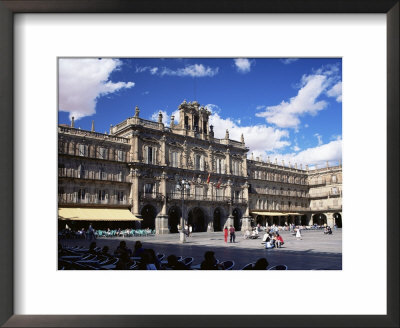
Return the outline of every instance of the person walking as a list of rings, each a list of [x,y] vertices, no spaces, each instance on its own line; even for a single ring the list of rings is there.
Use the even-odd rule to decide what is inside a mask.
[[[235,243],[235,229],[231,224],[230,226],[230,230],[229,228],[230,236],[230,243],[233,243],[231,242]]]
[[[228,235],[228,229],[225,225],[224,232],[224,239],[225,243],[227,243]]]
[[[189,225],[189,237],[193,236],[192,235],[192,225]]]
[[[300,238],[301,241],[302,238],[300,230],[300,225],[297,229],[296,236],[296,238]]]

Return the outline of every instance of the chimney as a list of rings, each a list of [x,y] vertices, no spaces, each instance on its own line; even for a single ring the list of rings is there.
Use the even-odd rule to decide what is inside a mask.
[[[111,123],[110,125],[110,130],[109,134],[112,134],[113,125]]]
[[[175,124],[174,119],[175,118],[173,114],[171,117],[170,127],[173,128]]]
[[[95,132],[94,121],[95,120],[92,120],[92,124],[91,131],[94,132]]]
[[[74,118],[72,115],[71,122],[71,127],[74,128]]]
[[[226,130],[225,139],[229,139],[229,132],[227,128]]]
[[[242,132],[241,137],[241,143],[244,144],[244,137]]]
[[[159,111],[158,118],[158,123],[162,123],[162,120],[163,116],[161,111]]]

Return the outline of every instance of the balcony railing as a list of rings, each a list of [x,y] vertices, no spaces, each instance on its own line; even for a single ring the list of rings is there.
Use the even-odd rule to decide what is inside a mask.
[[[164,197],[163,196],[161,193],[152,192],[150,193],[142,192],[140,193],[139,194],[139,198],[141,201],[146,200],[154,200],[159,201],[163,200]]]
[[[338,211],[342,211],[342,205],[330,205],[328,206],[312,206],[311,209],[313,211],[331,211],[333,210]]]
[[[213,195],[213,196],[194,194],[193,193],[189,194],[186,194],[185,192],[184,196],[184,200],[200,201],[221,202],[226,202],[230,201],[230,198],[225,196],[217,196]],[[179,192],[175,193],[169,193],[168,195],[168,199],[171,200],[182,200],[182,194]]]
[[[99,180],[117,182],[123,182],[130,183],[131,181],[130,176],[120,176],[119,174],[115,174],[103,172],[95,171],[83,170],[81,171],[72,169],[62,168],[58,168],[58,176],[68,178],[84,179],[93,180]]]
[[[84,130],[77,129],[70,127],[63,126],[59,126],[58,128],[58,132],[60,133],[64,133],[74,135],[86,137],[92,137],[98,139],[105,140],[127,144],[128,144],[129,140],[127,138],[119,137],[101,133]]]
[[[283,212],[287,212],[289,213],[294,212],[305,211],[309,211],[310,209],[309,207],[293,206],[288,207],[290,206],[284,205],[286,206],[280,206],[279,209],[273,209],[272,206],[265,209],[266,208],[255,208],[250,210],[253,211],[258,211],[256,210],[263,211],[269,211],[274,212],[274,211],[279,213]]]
[[[320,180],[318,181],[311,181],[307,184],[310,186],[322,186],[326,185],[326,180]]]
[[[295,197],[304,198],[308,198],[311,196],[307,193],[304,193],[292,191],[270,190],[266,190],[258,192],[256,189],[253,193],[263,195],[274,195],[278,196]]]
[[[77,192],[72,194],[58,194],[58,202],[61,206],[61,204],[77,204],[100,205],[111,205],[132,206],[132,199],[127,199],[119,200],[115,197],[102,199],[98,199],[98,195],[86,194],[85,197],[78,197]]]

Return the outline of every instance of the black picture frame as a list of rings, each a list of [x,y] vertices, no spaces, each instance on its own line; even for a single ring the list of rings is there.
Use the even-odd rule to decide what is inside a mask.
[[[219,326],[240,327],[264,327],[399,327],[399,170],[399,35],[399,0],[219,0],[188,1],[182,0],[140,0],[136,1],[118,0],[69,1],[41,0],[36,1],[0,0],[0,148],[2,152],[0,159],[0,206],[1,210],[0,229],[0,322],[4,327],[160,327],[172,326],[177,327]],[[13,243],[19,241],[13,237],[13,177],[14,173],[13,162],[13,17],[15,13],[385,13],[387,18],[387,315],[326,315],[288,316],[278,315],[232,316],[215,315],[211,316],[176,316],[142,316],[41,315],[14,315],[13,278]],[[374,282],[365,288],[372,288]]]

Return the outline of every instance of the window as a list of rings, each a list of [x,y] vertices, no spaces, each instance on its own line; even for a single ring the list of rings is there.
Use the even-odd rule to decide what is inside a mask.
[[[224,195],[224,190],[222,189],[216,189],[216,193],[217,199],[221,199]]]
[[[123,174],[121,170],[118,174],[118,181],[121,182],[123,181]]]
[[[204,170],[204,156],[202,155],[196,154],[194,158],[195,160],[195,170],[205,171]]]
[[[237,161],[233,161],[233,168],[232,166],[233,172],[232,171],[233,175],[240,175],[239,170],[239,162]]]
[[[337,188],[335,187],[333,187],[332,190],[332,194],[337,194],[338,192]]]
[[[225,174],[225,159],[217,158],[216,163],[216,172],[218,173]]]
[[[83,144],[79,144],[79,156],[87,156],[88,152],[88,146]]]
[[[146,183],[144,186],[144,191],[146,194],[150,194],[154,192],[153,191],[154,184],[150,183]]]
[[[126,154],[125,152],[121,150],[117,150],[117,160],[120,161],[124,162],[126,158]]]
[[[117,199],[120,203],[121,202],[124,200],[124,192],[122,191],[118,191],[116,193]]]
[[[107,153],[108,153],[106,148],[102,147],[100,147],[98,153],[100,159],[107,159]]]
[[[203,187],[197,186],[195,188],[195,199],[198,200],[202,200],[204,195],[204,191]]]
[[[100,171],[100,179],[105,180],[107,179],[107,174],[104,169],[105,168],[101,168]]]
[[[236,199],[240,199],[241,197],[240,198],[241,194],[241,191],[235,191],[234,194],[234,198]]]
[[[98,200],[105,200],[106,191],[104,190],[99,190],[98,193]]]
[[[171,166],[174,167],[179,167],[178,158],[178,152],[175,152],[175,151],[171,153]]]
[[[78,199],[80,200],[84,200],[86,195],[86,190],[84,189],[79,189],[78,192]]]
[[[156,148],[154,147],[149,146],[145,146],[145,162],[148,164],[156,164]]]
[[[84,178],[85,176],[85,170],[83,165],[79,165],[78,172],[79,178]]]
[[[337,182],[337,178],[336,175],[333,175],[331,179],[333,183],[336,183]]]

